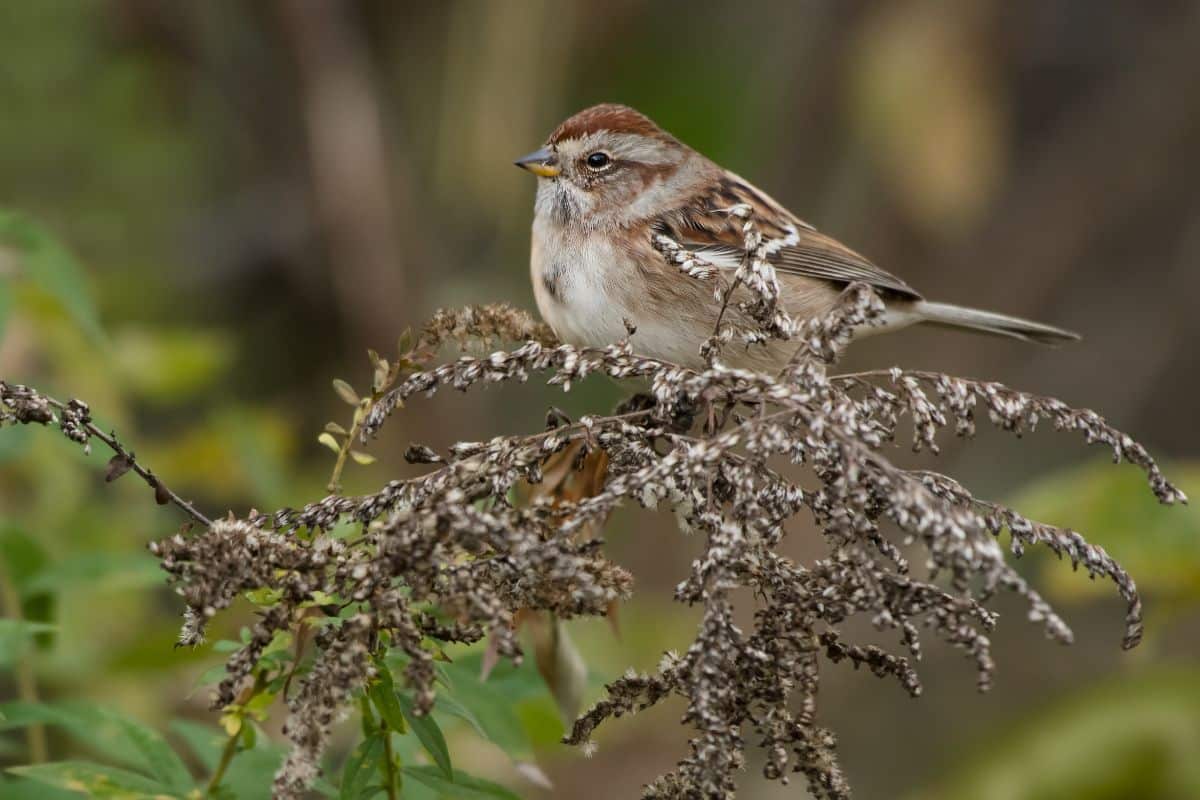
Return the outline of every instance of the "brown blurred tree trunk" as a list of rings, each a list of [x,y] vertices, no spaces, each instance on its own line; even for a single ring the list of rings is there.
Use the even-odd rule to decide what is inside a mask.
[[[278,0],[278,14],[299,75],[300,99],[307,131],[314,199],[320,230],[328,252],[338,304],[355,339],[383,349],[393,340],[415,305],[406,257],[396,230],[398,217],[381,111],[372,77],[365,39],[353,5],[309,0]]]

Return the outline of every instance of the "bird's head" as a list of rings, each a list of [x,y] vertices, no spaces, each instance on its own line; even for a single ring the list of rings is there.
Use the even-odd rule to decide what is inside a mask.
[[[661,212],[665,204],[680,193],[682,186],[694,179],[700,157],[637,110],[614,103],[590,107],[567,119],[553,131],[542,148],[517,160],[514,164],[540,176],[536,210],[562,225],[579,224],[592,228],[618,226]]]

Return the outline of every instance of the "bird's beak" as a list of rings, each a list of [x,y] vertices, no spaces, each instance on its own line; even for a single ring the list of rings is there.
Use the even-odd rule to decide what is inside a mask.
[[[560,168],[557,162],[556,155],[547,148],[543,148],[518,159],[513,163],[517,166],[527,170],[541,177],[552,178],[560,175]]]

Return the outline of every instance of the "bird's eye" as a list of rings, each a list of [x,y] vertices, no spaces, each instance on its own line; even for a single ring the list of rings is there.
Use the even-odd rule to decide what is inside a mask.
[[[611,159],[609,155],[601,150],[590,154],[586,160],[587,165],[590,169],[598,171],[603,169],[610,165]]]

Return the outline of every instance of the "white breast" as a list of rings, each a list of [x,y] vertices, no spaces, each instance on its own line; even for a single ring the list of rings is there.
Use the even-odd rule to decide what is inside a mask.
[[[531,264],[531,277],[538,309],[562,340],[579,345],[599,346],[618,341],[626,335],[624,319],[632,319],[632,311],[621,303],[620,281],[628,281],[634,273],[634,267],[609,242],[603,234],[559,226],[539,215],[534,221]]]

